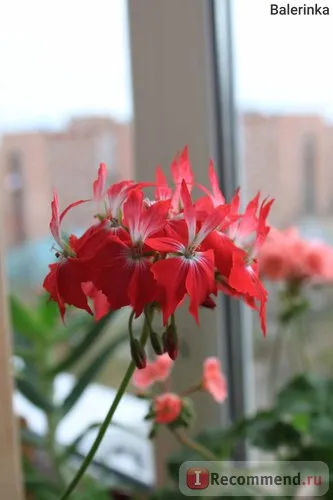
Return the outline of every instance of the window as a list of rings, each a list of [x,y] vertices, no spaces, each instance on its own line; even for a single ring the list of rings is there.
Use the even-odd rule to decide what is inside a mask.
[[[245,176],[249,197],[259,189],[275,198],[270,222],[279,229],[295,225],[305,238],[333,243],[333,228],[331,215],[332,184],[327,180],[332,179],[332,130],[333,102],[331,90],[332,84],[332,73],[327,63],[332,36],[331,23],[314,16],[271,16],[268,2],[264,0],[234,0],[230,2],[232,14],[232,34],[234,50],[233,56],[236,110],[239,121],[236,131],[238,136],[239,169]],[[305,343],[312,359],[313,369],[321,373],[331,373],[333,346],[331,340],[332,321],[332,288],[328,286],[320,290],[310,292],[310,311],[299,334],[284,340],[282,356],[285,360],[290,357],[289,362],[284,361],[276,376],[280,386],[289,375],[298,370],[301,346]],[[275,321],[277,304],[275,294],[271,293],[269,300],[269,325],[267,337],[263,342],[256,323],[253,329],[254,358],[247,363],[255,369],[253,387],[256,407],[265,406],[272,396],[269,378],[270,366],[275,343]],[[313,36],[308,37],[309,29]]]
[[[134,177],[134,161],[132,131],[133,116],[127,5],[126,0],[98,0],[94,2],[74,0],[69,3],[65,0],[48,5],[42,0],[33,0],[27,4],[19,0],[4,3],[1,10],[0,49],[1,71],[0,116],[0,172],[4,174],[6,197],[5,203],[6,261],[10,292],[21,298],[28,307],[32,307],[35,315],[48,265],[55,259],[55,243],[50,233],[52,189],[58,191],[60,211],[75,200],[92,198],[92,187],[100,162],[106,163],[109,170],[109,180],[113,182]],[[99,403],[101,399],[108,407],[113,396],[112,390],[91,387],[80,411],[87,417],[86,426],[94,420],[102,420],[106,411]],[[69,212],[62,227],[65,234],[79,234],[94,222],[96,207],[86,203]],[[98,383],[116,387],[129,358],[128,349],[119,349],[113,359],[100,375]],[[131,447],[140,448],[140,457],[151,460],[147,469],[148,482],[153,479],[152,444],[141,438]],[[22,403],[17,411],[28,418],[30,427],[38,432],[42,431],[42,418]],[[107,340],[127,329],[128,311],[123,311],[113,326],[108,325]],[[62,427],[61,442],[70,442],[80,430],[71,416]],[[71,377],[58,379],[60,396],[67,394],[74,381]],[[138,400],[125,403],[126,413],[131,414],[134,405],[139,427],[144,425],[142,417],[136,411]],[[106,452],[101,460],[109,466],[110,452]],[[131,448],[123,451],[124,465],[126,455],[136,455]],[[94,414],[93,408],[100,408],[101,413]],[[94,357],[102,346],[97,344]],[[126,466],[121,466],[123,473],[127,473]],[[82,320],[91,320],[87,314]]]

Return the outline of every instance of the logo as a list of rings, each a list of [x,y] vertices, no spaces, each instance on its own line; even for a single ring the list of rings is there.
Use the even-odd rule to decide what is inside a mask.
[[[186,484],[189,489],[196,490],[201,490],[206,489],[209,485],[209,480],[210,474],[208,469],[199,467],[193,467],[188,469],[186,473]]]

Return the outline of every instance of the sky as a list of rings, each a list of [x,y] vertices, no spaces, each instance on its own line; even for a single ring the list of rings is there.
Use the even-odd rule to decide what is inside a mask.
[[[0,132],[37,127],[48,128],[61,127],[72,115],[99,114],[111,115],[120,120],[130,119],[132,115],[132,105],[130,59],[126,0],[3,0],[0,7]],[[333,2],[331,15],[318,17],[306,16],[270,16],[269,10],[270,0],[232,0],[234,19],[233,27],[235,48],[235,76],[237,103],[241,109],[268,112],[314,112],[333,117],[333,74],[331,56],[331,48],[333,44]],[[331,0],[319,0],[319,4],[330,5]],[[293,1],[293,6],[305,3]]]
[[[4,0],[0,5],[0,130],[25,127],[34,124],[61,126],[62,122],[74,114],[110,114],[122,120],[128,119],[132,113],[131,86],[127,13],[125,0]]]
[[[233,4],[235,69],[236,95],[241,106],[271,112],[316,112],[333,117],[333,73],[332,58],[333,36],[333,0],[317,0],[317,5],[330,6],[331,12],[330,16],[270,16],[270,0],[232,0]],[[296,6],[311,5],[316,3],[312,0],[302,1],[291,0],[290,4]],[[274,0],[280,6],[288,4],[280,0]]]

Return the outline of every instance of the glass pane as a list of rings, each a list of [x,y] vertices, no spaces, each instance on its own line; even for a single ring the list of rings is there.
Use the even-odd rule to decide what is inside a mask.
[[[302,238],[314,245],[324,242],[333,245],[333,200],[332,196],[333,176],[332,120],[333,116],[333,74],[329,65],[327,48],[332,40],[332,16],[315,15],[270,15],[270,2],[263,0],[234,0],[232,4],[236,99],[239,122],[239,136],[241,167],[245,174],[248,197],[253,196],[258,191],[276,198],[270,219],[271,224],[282,230],[293,226],[297,228]],[[333,346],[331,338],[332,322],[332,289],[327,281],[324,286],[310,286],[309,281],[303,282],[302,289],[310,304],[309,310],[300,322],[288,331],[287,324],[278,326],[277,315],[282,306],[279,295],[284,289],[281,281],[267,284],[270,294],[268,312],[268,336],[263,340],[256,324],[254,329],[255,383],[256,405],[262,408],[271,398],[272,392],[296,372],[306,372],[313,368],[318,372],[332,374]],[[302,254],[295,243],[291,257],[300,261]],[[296,237],[290,232],[286,239]]]
[[[124,310],[111,320],[91,350],[76,364],[72,364],[55,381],[54,388],[46,384],[43,390],[39,387],[51,361],[55,364],[79,344],[94,323],[88,314],[68,311],[64,327],[59,316],[44,300],[41,306],[42,283],[51,262],[56,260],[56,249],[49,227],[53,189],[58,192],[61,210],[74,201],[92,198],[92,187],[100,162],[107,163],[109,183],[132,177],[134,167],[132,126],[133,122],[127,4],[125,0],[100,0],[89,2],[60,0],[54,3],[37,0],[26,2],[14,0],[2,5],[0,23],[0,131],[1,137],[0,164],[6,245],[6,261],[10,292],[16,299],[12,304],[15,336],[16,367],[17,371],[31,369],[31,381],[47,397],[55,396],[59,406],[75,383],[74,374],[81,379],[93,360],[104,351],[119,334],[127,335],[128,310]],[[128,395],[119,409],[117,421],[135,428],[139,438],[122,431],[112,431],[112,439],[106,439],[97,457],[104,465],[131,475],[133,479],[148,484],[153,480],[152,447],[144,437],[148,427],[143,419],[147,409],[147,403]],[[98,360],[96,374],[91,380],[109,386],[91,385],[57,429],[57,437],[62,444],[67,444],[89,425],[103,420],[114,396],[113,387],[117,387],[129,362],[127,338],[104,364]],[[79,235],[93,223],[98,207],[86,202],[67,213],[62,226],[64,233]],[[28,420],[28,427],[40,434],[48,424],[43,413],[24,398],[16,394],[15,403],[17,412]],[[82,441],[79,452],[86,453],[96,432],[96,428]],[[34,356],[39,351],[39,362]]]

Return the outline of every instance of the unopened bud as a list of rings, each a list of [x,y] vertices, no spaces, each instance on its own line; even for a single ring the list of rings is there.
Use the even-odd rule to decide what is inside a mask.
[[[157,355],[160,355],[164,353],[164,349],[161,337],[160,338],[159,334],[154,331],[151,331],[150,333],[150,337],[151,345],[154,351]]]
[[[157,426],[154,425],[151,429],[148,436],[149,439],[154,439],[156,437],[157,433]]]
[[[178,336],[176,330],[173,325],[169,325],[166,330],[163,334],[163,342],[164,352],[167,352],[169,356],[172,360],[176,359],[178,355],[179,347]]]
[[[133,360],[135,364],[138,369],[142,369],[145,368],[147,363],[145,351],[139,340],[133,338],[130,343],[131,355]]]

